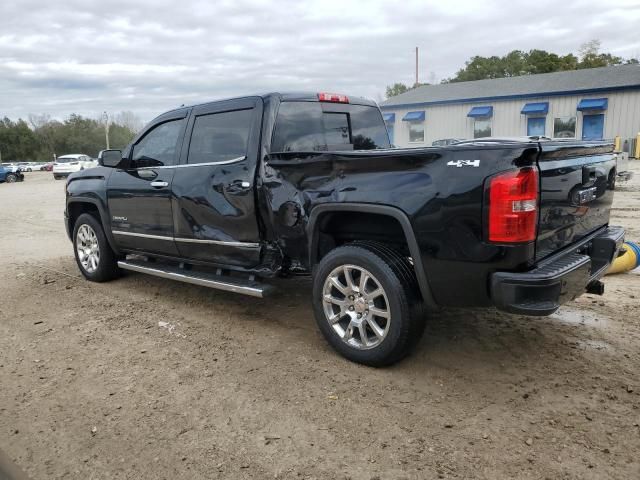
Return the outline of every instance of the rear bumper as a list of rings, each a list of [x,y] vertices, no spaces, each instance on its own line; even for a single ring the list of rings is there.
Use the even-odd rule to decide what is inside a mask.
[[[492,274],[490,284],[492,302],[497,308],[512,313],[540,316],[550,315],[558,309],[560,305],[573,299],[585,292],[588,286],[601,278],[617,255],[624,241],[624,228],[610,226],[601,229],[581,241],[541,262],[532,270],[525,272],[497,272]]]

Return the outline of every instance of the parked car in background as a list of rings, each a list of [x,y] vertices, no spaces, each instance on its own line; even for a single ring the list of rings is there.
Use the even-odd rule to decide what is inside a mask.
[[[21,171],[26,172],[32,172],[33,170],[32,164],[29,162],[18,162],[17,165]]]
[[[15,163],[2,163],[1,166],[9,170],[14,173],[20,172],[21,170],[21,168]]]
[[[0,183],[13,183],[24,180],[24,176],[22,172],[16,167],[10,167],[0,166]]]
[[[442,139],[436,140],[432,142],[432,146],[446,146],[454,144],[464,140],[465,139],[457,138],[448,138],[446,139]]]
[[[43,165],[41,169],[41,170],[46,171],[52,171],[53,167],[53,162],[48,162],[44,164]]]
[[[90,156],[83,154],[69,154],[58,157],[54,163],[52,171],[55,180],[65,178],[72,173],[76,172],[97,166],[97,162],[93,161]]]

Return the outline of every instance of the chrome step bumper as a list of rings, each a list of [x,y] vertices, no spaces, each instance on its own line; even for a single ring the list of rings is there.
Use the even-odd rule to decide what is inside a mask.
[[[118,261],[118,266],[122,269],[151,275],[192,284],[256,297],[263,298],[273,291],[273,287],[269,285],[263,284],[250,279],[244,280],[203,272],[194,272],[176,267],[160,265],[153,266],[143,261],[123,260],[125,261]]]

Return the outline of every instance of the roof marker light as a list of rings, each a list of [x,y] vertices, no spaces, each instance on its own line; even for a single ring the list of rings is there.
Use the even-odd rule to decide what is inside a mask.
[[[318,98],[320,102],[346,103],[350,103],[348,97],[345,95],[330,93],[318,93]]]

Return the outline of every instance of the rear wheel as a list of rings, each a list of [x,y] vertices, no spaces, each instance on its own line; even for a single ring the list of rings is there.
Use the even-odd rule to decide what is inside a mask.
[[[322,333],[333,348],[350,360],[372,366],[383,366],[395,363],[408,354],[421,336],[424,326],[421,310],[414,309],[413,305],[419,303],[412,269],[409,263],[400,255],[382,244],[360,242],[337,248],[330,252],[322,259],[315,272],[313,284],[313,304],[316,321]]]
[[[17,177],[15,174],[11,173],[6,176],[5,181],[8,183],[14,183],[17,181]]]
[[[91,281],[102,282],[110,280],[119,276],[120,270],[117,265],[117,259],[106,238],[100,222],[91,214],[86,213],[79,216],[74,226],[73,241],[75,258],[78,266],[84,277]]]

